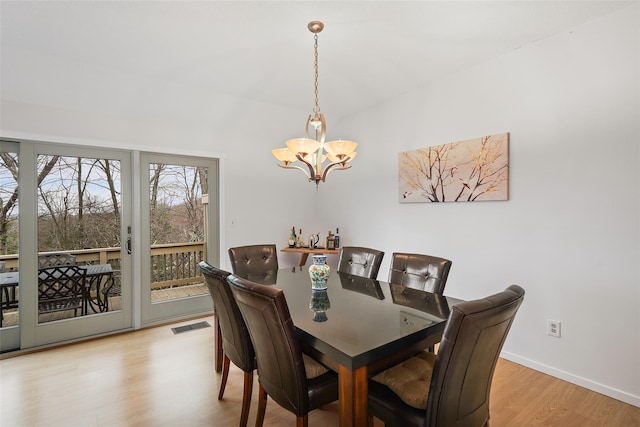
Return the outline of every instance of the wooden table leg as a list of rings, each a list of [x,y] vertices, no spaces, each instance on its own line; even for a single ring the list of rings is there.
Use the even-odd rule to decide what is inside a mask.
[[[223,360],[222,337],[219,322],[217,314],[214,314],[215,320],[215,369],[217,373],[222,371]]]
[[[352,371],[343,366],[339,366],[339,412],[340,416],[339,423],[340,427],[365,427],[369,424],[367,418],[368,412],[368,396],[367,367],[365,366]]]

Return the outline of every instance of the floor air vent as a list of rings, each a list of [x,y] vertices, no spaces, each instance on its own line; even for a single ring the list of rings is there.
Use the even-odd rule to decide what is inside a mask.
[[[179,327],[171,328],[174,334],[177,334],[189,331],[194,330],[210,327],[212,326],[206,321],[202,321],[204,322],[200,322],[188,325],[181,326]]]

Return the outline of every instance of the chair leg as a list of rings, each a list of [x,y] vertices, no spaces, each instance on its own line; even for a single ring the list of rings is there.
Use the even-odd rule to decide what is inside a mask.
[[[258,406],[255,427],[262,427],[263,425],[265,415],[267,400],[267,394],[261,384],[259,385],[258,402]]]
[[[215,368],[216,372],[221,372],[222,368],[223,361],[222,338],[221,330],[220,328],[218,314],[214,314],[215,318],[215,327],[214,331],[215,347]]]
[[[223,366],[221,384],[219,393],[218,398],[218,400],[222,400],[227,381],[229,370],[230,360],[225,354],[223,357]]]
[[[240,423],[240,427],[246,427],[248,419],[251,401],[251,397],[253,384],[253,371],[248,372],[244,372],[244,382],[243,397],[241,414]]]
[[[303,415],[305,416],[298,416],[296,420],[296,427],[308,427],[308,414]]]

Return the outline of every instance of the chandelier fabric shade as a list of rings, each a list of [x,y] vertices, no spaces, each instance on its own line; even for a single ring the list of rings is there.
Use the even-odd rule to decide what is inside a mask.
[[[297,169],[303,172],[309,181],[315,182],[317,189],[320,182],[325,181],[328,174],[331,170],[343,170],[351,168],[349,164],[356,156],[357,143],[349,140],[338,140],[325,143],[326,127],[325,117],[320,111],[318,96],[318,34],[325,27],[321,21],[313,21],[308,24],[308,28],[314,35],[314,67],[315,105],[312,114],[308,116],[305,132],[305,137],[286,140],[286,148],[278,148],[271,151],[279,162],[278,166],[288,169]],[[314,135],[314,138],[310,138],[310,134]]]

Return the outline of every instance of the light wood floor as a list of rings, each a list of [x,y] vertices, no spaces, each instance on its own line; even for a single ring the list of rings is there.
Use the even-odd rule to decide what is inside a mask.
[[[170,328],[205,320],[213,326],[213,316],[200,319],[118,335],[0,360],[0,426],[5,427],[21,427],[58,426],[62,427],[121,426],[159,427],[164,426],[237,426],[240,411],[242,387],[242,372],[232,366],[224,400],[217,400],[220,377],[213,367],[213,328],[200,329],[174,335]],[[494,377],[491,400],[491,427],[510,426],[559,426],[563,427],[610,426],[640,426],[640,409],[504,360],[500,360]],[[295,426],[295,418],[272,401],[268,402],[265,426]],[[337,403],[310,413],[310,426],[337,426]],[[257,384],[249,419],[250,427],[255,423]],[[376,420],[376,427],[383,425]]]

